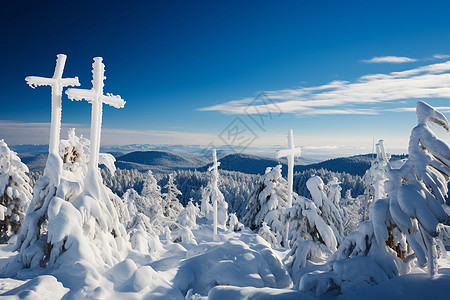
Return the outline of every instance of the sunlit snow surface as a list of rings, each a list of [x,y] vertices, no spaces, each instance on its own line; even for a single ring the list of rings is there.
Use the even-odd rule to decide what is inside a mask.
[[[130,254],[128,258],[104,273],[96,280],[103,285],[97,288],[97,295],[87,294],[86,297],[99,297],[105,299],[185,299],[186,293],[196,299],[237,299],[312,299],[314,295],[308,295],[292,289],[293,284],[280,260],[287,252],[272,250],[267,242],[257,235],[247,230],[240,232],[226,232],[219,229],[218,241],[213,241],[213,230],[211,225],[200,225],[198,229],[192,231],[198,244],[186,243],[166,243],[164,235],[160,236],[163,248],[150,256],[137,253]],[[446,295],[450,289],[450,258],[439,259],[439,272],[436,278],[430,279],[424,270],[417,268],[410,274],[394,278],[375,286],[371,286],[362,282],[360,287],[338,296],[338,299],[430,299]],[[72,268],[58,269],[34,269],[22,274],[22,278],[0,278],[0,296],[7,296],[13,299],[60,299],[71,289],[81,289],[79,279],[85,274],[78,274],[76,265]],[[11,255],[6,244],[0,247],[0,266],[5,263],[7,257]],[[307,271],[323,270],[324,263],[310,264]],[[365,269],[363,262],[358,268]],[[61,281],[67,282],[64,287]]]

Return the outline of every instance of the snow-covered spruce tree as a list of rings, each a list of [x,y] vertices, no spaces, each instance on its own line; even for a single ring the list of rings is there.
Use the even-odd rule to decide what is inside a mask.
[[[275,248],[280,246],[278,241],[274,233],[271,231],[269,226],[264,222],[263,222],[258,232],[259,237],[260,236],[270,244],[272,248]]]
[[[186,226],[193,229],[197,228],[197,218],[200,214],[200,209],[196,206],[194,205],[192,200],[190,201],[189,201],[185,208],[179,214],[176,222],[182,226]]]
[[[281,173],[282,165],[278,165],[273,168],[267,168],[264,176],[261,177],[260,181],[250,198],[247,207],[247,213],[243,219],[243,223],[251,229],[258,231],[264,221],[267,224],[275,234],[279,243],[281,243],[284,232],[284,228],[283,224],[284,218],[283,214],[284,210],[287,206],[287,181],[282,177]]]
[[[162,203],[162,198],[161,189],[157,182],[157,181],[153,174],[151,170],[148,170],[145,174],[143,183],[143,187],[140,195],[148,199],[151,199],[151,203],[152,202]]]
[[[324,184],[322,180],[319,176],[312,176],[306,183],[308,189],[311,195],[316,207],[319,209],[321,218],[323,219],[328,226],[330,226],[333,231],[335,237],[337,241],[338,246],[342,240],[344,236],[344,217],[343,213],[341,209],[337,207],[329,200],[324,191]]]
[[[290,225],[290,237],[292,248],[285,258],[285,264],[293,279],[296,288],[302,274],[301,269],[307,266],[307,262],[310,261],[315,263],[323,261],[331,255],[337,249],[338,243],[333,230],[325,221],[320,210],[313,201],[301,196],[295,196],[293,207],[287,210],[286,218]]]
[[[450,177],[450,146],[442,140],[438,139],[429,126],[431,124],[440,126],[448,131],[450,126],[445,116],[424,102],[418,101],[416,110],[418,125],[412,130],[409,143],[409,158],[400,169],[390,169],[388,173],[388,180],[386,184],[388,198],[379,200],[375,202],[371,216],[373,223],[376,240],[380,246],[387,244],[390,252],[408,262],[408,256],[413,253],[421,265],[427,264],[429,276],[434,276],[437,271],[436,258],[437,260],[436,240],[439,223],[449,223],[449,217],[443,208],[448,191],[448,184]]]
[[[183,207],[179,201],[178,196],[182,194],[178,189],[175,183],[174,173],[170,173],[168,178],[168,182],[164,188],[165,188],[167,192],[162,194],[163,198],[163,202],[162,207],[164,215],[170,219],[175,221],[180,213],[183,209]]]
[[[363,209],[363,219],[367,221],[369,214],[369,208],[375,201],[379,199],[386,198],[386,194],[384,184],[387,179],[387,177],[389,158],[385,151],[383,140],[380,140],[376,145],[376,156],[371,162],[371,166],[365,173],[363,177],[363,181],[365,186]]]
[[[19,231],[32,197],[32,190],[29,178],[26,173],[28,173],[28,169],[26,165],[22,163],[20,159],[15,152],[10,150],[2,138],[0,141],[0,243],[6,242],[11,236],[17,234]]]
[[[325,188],[328,199],[338,208],[339,208],[341,198],[341,194],[342,188],[340,187],[340,183],[338,178],[337,177],[333,177],[327,184]]]

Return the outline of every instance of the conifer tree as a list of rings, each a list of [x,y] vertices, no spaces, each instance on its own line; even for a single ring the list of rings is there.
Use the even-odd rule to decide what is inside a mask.
[[[32,189],[30,185],[30,180],[26,173],[28,173],[28,167],[22,163],[20,159],[15,152],[10,150],[2,138],[0,141],[0,242],[5,242],[13,235],[17,234],[19,231],[32,197]]]

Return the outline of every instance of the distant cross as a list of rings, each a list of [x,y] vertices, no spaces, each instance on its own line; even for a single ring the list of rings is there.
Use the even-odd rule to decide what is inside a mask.
[[[285,157],[287,158],[288,164],[288,208],[292,208],[292,199],[293,181],[293,177],[294,161],[295,157],[301,155],[301,148],[295,148],[294,144],[293,131],[294,130],[290,129],[287,134],[288,140],[288,149],[278,151],[278,158]],[[286,248],[288,244],[289,221],[286,227],[286,231],[284,239],[285,243],[284,243]]]
[[[58,165],[58,168],[62,168],[62,162],[59,162],[59,146],[61,122],[62,105],[61,100],[63,88],[69,86],[79,86],[80,84],[77,77],[73,78],[62,78],[62,75],[67,57],[65,54],[58,54],[57,57],[55,70],[52,78],[47,78],[35,76],[29,76],[25,78],[28,85],[33,88],[37,86],[51,86],[52,88],[51,94],[52,94],[51,126],[50,130],[49,151],[49,158],[47,161],[47,165],[55,163]],[[55,184],[59,184],[59,176],[56,180]],[[50,171],[46,167],[46,172]]]
[[[207,171],[213,171],[212,183],[213,191],[214,191],[213,196],[214,194],[213,201],[213,222],[214,234],[214,238],[216,238],[217,234],[217,225],[218,221],[217,210],[218,205],[217,201],[218,197],[218,167],[220,166],[220,162],[217,161],[216,150],[217,149],[213,149],[213,165],[207,169],[209,170]]]
[[[69,99],[79,101],[84,99],[88,101],[92,106],[90,137],[90,155],[88,169],[88,174],[94,174],[98,168],[100,144],[102,113],[102,107],[103,103],[107,104],[116,108],[124,108],[125,102],[121,97],[110,94],[103,95],[104,79],[107,79],[104,75],[104,70],[105,66],[102,62],[102,57],[94,57],[93,70],[92,69],[93,77],[92,84],[93,86],[91,90],[71,88],[66,91]]]

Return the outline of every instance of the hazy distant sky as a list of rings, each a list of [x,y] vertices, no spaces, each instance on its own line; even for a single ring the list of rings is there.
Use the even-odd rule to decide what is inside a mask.
[[[28,88],[24,79],[27,75],[52,76],[57,53],[68,54],[64,77],[79,76],[83,88],[91,88],[91,66],[93,56],[103,56],[106,67],[105,91],[121,95],[127,102],[124,109],[104,108],[102,144],[200,144],[249,143],[253,147],[269,147],[286,144],[286,131],[292,127],[297,145],[304,147],[305,153],[326,152],[332,155],[366,153],[372,151],[372,141],[383,138],[389,152],[405,152],[410,131],[417,121],[414,112],[415,103],[419,99],[441,108],[444,113],[450,112],[450,1],[198,1],[2,1],[0,5],[0,137],[10,144],[48,143],[50,116],[50,87]],[[63,138],[68,127],[76,127],[88,137],[90,122],[90,105],[85,102],[73,102],[63,96]],[[246,136],[229,136],[246,129]],[[438,131],[440,136],[449,141],[444,132]],[[269,102],[272,115],[266,114]],[[256,107],[262,115],[254,115]]]

